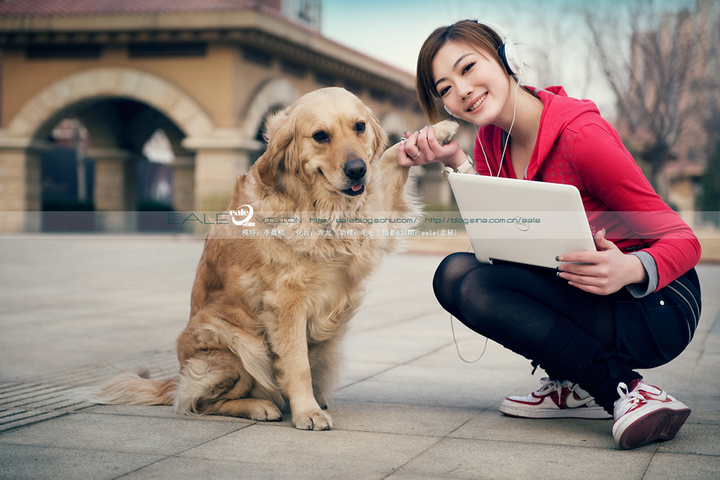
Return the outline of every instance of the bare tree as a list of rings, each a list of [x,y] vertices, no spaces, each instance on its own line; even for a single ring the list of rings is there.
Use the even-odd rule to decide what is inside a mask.
[[[644,167],[651,182],[658,188],[658,175],[665,163],[673,158],[673,150],[688,126],[688,120],[697,115],[696,91],[698,76],[705,74],[697,70],[698,60],[701,56],[701,47],[695,26],[695,13],[688,4],[670,11],[651,0],[633,0],[624,4],[627,8],[601,14],[588,10],[584,14],[591,37],[591,47],[597,58],[600,69],[616,98],[617,123],[627,144]]]
[[[591,56],[587,54],[587,46],[583,40],[585,33],[582,23],[583,10],[575,0],[534,0],[532,9],[532,29],[538,39],[535,43],[519,45],[528,52],[527,66],[536,79],[536,86],[562,85],[570,92],[569,87],[574,88],[570,96],[587,97],[591,89],[593,69]],[[517,6],[528,11],[527,2],[517,1],[525,6]]]
[[[706,153],[708,157],[716,152],[720,144],[720,3],[715,0],[700,0],[700,13],[699,32],[705,46],[704,55],[701,61],[707,71],[701,87],[706,94],[703,100],[704,108],[705,129],[707,133]]]

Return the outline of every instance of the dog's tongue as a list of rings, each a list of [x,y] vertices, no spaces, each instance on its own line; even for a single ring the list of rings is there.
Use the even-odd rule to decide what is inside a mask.
[[[360,184],[358,184],[351,187],[352,191],[355,192],[359,191],[363,186]]]

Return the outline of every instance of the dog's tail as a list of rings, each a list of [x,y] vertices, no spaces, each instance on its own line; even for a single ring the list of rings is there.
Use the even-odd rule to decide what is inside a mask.
[[[138,371],[121,373],[99,386],[85,391],[84,396],[87,400],[95,403],[106,404],[151,405],[172,405],[174,400],[179,378],[176,377],[161,381],[150,379],[147,370]]]

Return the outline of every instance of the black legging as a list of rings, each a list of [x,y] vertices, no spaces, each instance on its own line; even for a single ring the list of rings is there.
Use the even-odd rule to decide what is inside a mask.
[[[591,294],[569,285],[549,269],[507,264],[480,264],[472,253],[457,253],[446,257],[437,269],[433,282],[436,297],[443,307],[471,329],[524,356],[543,368],[552,379],[574,381],[595,397],[596,401],[610,413],[618,396],[616,389],[619,382],[629,383],[636,378],[642,377],[631,368],[650,368],[666,363],[677,356],[690,342],[699,318],[699,286],[696,273],[692,270],[665,289],[637,300],[624,289],[612,295],[602,296]]]

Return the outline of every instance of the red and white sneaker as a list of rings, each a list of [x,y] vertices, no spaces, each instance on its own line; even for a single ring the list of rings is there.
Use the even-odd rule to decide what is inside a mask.
[[[613,418],[602,407],[595,402],[593,397],[583,390],[579,386],[568,381],[551,380],[547,378],[541,378],[542,384],[541,388],[525,397],[511,396],[506,398],[500,406],[500,410],[504,415],[527,418],[569,418],[606,419]]]
[[[614,415],[615,421],[612,428],[613,436],[622,449],[633,449],[657,441],[665,441],[673,439],[690,414],[691,409],[658,387],[645,384],[639,379],[632,382],[630,388],[624,383],[619,383],[617,390],[620,395],[614,406]]]

